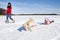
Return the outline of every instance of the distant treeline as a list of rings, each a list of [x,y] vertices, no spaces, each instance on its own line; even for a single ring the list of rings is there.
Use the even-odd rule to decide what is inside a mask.
[[[58,14],[53,13],[51,14],[39,14],[35,13],[37,14],[11,14],[14,15],[60,15]],[[0,15],[6,15],[5,9],[1,8],[0,9]]]

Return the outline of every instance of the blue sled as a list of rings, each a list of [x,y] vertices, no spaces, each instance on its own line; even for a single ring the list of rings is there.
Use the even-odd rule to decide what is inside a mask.
[[[23,26],[18,29],[17,30],[21,32],[22,32],[23,29],[24,31],[24,26]]]

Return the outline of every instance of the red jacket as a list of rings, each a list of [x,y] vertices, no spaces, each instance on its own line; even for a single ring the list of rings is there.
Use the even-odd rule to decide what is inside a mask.
[[[11,14],[12,8],[12,7],[8,8],[7,9],[7,14]]]

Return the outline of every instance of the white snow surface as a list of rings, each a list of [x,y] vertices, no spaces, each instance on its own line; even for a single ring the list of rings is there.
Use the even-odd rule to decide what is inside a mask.
[[[0,16],[0,40],[60,40],[60,16],[52,15],[27,15],[23,16],[25,15],[21,15],[19,16],[12,16],[12,17],[15,21],[15,23],[12,23],[11,19],[10,22],[11,23],[7,23],[5,22],[6,18],[5,16]],[[32,31],[26,31],[22,30],[21,32],[18,30],[16,29],[18,29],[30,18],[34,19],[35,22],[37,26],[33,27],[32,30],[34,31],[30,32]],[[44,23],[44,19],[46,18],[50,18],[48,19],[54,20],[54,23],[53,23],[49,25],[45,25],[40,23]]]

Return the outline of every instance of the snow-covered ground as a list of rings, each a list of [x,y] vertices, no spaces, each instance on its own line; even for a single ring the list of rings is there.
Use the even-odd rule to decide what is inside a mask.
[[[46,15],[38,15],[32,16],[34,15],[30,15],[26,16],[28,15],[22,16],[24,15],[20,16],[22,15],[18,16],[12,16],[12,17],[15,21],[15,23],[12,23],[10,19],[10,23],[5,23],[5,19],[6,21],[5,16],[0,16],[0,40],[60,40],[60,16]],[[22,30],[21,32],[18,30],[16,29],[18,29],[23,26],[21,25],[24,24],[29,18],[33,18],[35,21],[37,25],[38,26],[36,26],[32,28],[34,30],[32,32],[28,31],[26,31]],[[50,18],[48,19],[54,20],[54,23],[53,23],[49,25],[45,25],[40,23],[44,23],[44,19],[46,18]]]

